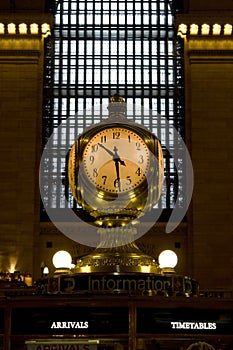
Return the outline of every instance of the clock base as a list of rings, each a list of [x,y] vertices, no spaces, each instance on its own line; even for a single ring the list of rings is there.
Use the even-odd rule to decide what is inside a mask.
[[[101,238],[99,245],[92,253],[85,256],[78,260],[76,266],[73,271],[76,273],[93,273],[97,272],[108,273],[154,273],[158,274],[161,271],[157,262],[154,258],[142,252],[135,243],[133,238],[137,232],[135,228],[128,229],[120,228],[113,228],[109,229],[99,229],[99,233]]]

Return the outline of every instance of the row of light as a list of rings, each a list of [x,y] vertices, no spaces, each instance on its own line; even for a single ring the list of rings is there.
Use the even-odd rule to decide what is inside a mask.
[[[42,25],[36,24],[38,23],[33,23],[29,25],[22,23],[17,25],[14,23],[10,23],[6,25],[2,23],[0,23],[0,34],[4,34],[7,33],[12,35],[18,33],[24,35],[31,33],[29,34],[35,35],[39,34],[40,30],[44,37],[47,37],[49,35],[51,35],[50,25],[47,23],[43,23]]]
[[[72,263],[72,258],[69,252],[62,250],[57,252],[56,252],[52,258],[53,264],[57,270],[67,268],[65,269],[70,269],[74,267]],[[177,256],[175,252],[170,250],[163,250],[159,255],[158,259],[160,267],[161,268],[169,268],[173,269],[177,264],[178,260]],[[45,267],[43,271],[43,273],[47,275],[49,273],[48,268],[49,267]]]
[[[221,33],[227,36],[232,34],[232,25],[230,24],[221,25],[216,23],[217,24],[210,25],[205,23],[201,25],[194,24],[188,25],[187,25],[183,23],[178,25],[178,35],[182,37],[182,38],[186,36],[187,34],[192,35],[199,35],[197,34],[205,35],[209,35],[211,34],[216,36],[221,34]]]

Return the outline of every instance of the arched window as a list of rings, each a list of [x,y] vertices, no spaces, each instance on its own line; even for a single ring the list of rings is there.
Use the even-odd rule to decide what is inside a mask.
[[[141,106],[143,113],[133,118],[138,122],[146,126],[160,138],[163,146],[165,140],[173,149],[177,144],[173,131],[174,125],[184,138],[183,94],[182,57],[175,33],[174,20],[169,0],[63,0],[57,2],[55,17],[54,35],[51,41],[47,43],[47,53],[45,63],[45,83],[43,127],[44,146],[53,131],[63,121],[69,117],[68,129],[63,131],[54,141],[54,146],[66,149],[74,136],[80,134],[87,126],[100,121],[101,116],[91,113],[82,113],[95,106],[108,104],[109,97],[116,93],[123,96],[127,104]],[[66,164],[66,155],[64,150],[64,159],[56,158],[56,151],[45,167],[43,185],[47,187],[49,207],[62,208],[67,204],[60,202],[60,194],[66,186],[55,179],[63,177]],[[167,213],[172,209],[177,193],[177,170],[167,150],[163,147],[165,159],[165,186],[159,206]],[[159,120],[147,111],[152,111],[167,118],[168,124],[165,125],[163,117]],[[66,187],[69,199],[69,204],[72,208],[74,202]],[[78,113],[78,117],[71,117]],[[179,204],[182,206],[182,197]]]

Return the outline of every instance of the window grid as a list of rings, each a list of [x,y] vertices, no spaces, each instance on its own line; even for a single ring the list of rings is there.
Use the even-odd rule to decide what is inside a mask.
[[[131,0],[102,1],[87,0],[83,1],[65,0],[58,3],[55,19],[54,36],[53,42],[48,40],[48,51],[50,55],[47,59],[47,74],[50,78],[50,85],[45,85],[45,105],[43,130],[44,140],[44,145],[54,129],[69,117],[67,127],[54,141],[54,147],[64,148],[88,126],[101,120],[100,116],[87,111],[94,106],[107,105],[109,97],[117,92],[124,97],[127,104],[140,106],[144,107],[144,113],[132,117],[135,121],[146,126],[160,138],[162,145],[169,141],[170,148],[179,147],[178,140],[174,139],[173,126],[184,136],[182,46],[174,36],[173,19],[168,0]],[[167,150],[163,147],[165,159],[165,180],[166,184],[159,206],[165,209],[172,209],[177,193],[177,170]],[[60,203],[60,194],[65,187],[55,182],[48,193],[52,193],[50,206],[62,208],[66,203]],[[52,162],[48,160],[47,175],[49,174],[48,167],[53,173],[64,173],[66,155],[64,151],[64,159],[54,158]],[[148,109],[167,117],[170,126],[168,129],[159,118],[152,117]],[[70,206],[73,207],[73,197],[68,193]],[[75,112],[79,117],[73,117]]]

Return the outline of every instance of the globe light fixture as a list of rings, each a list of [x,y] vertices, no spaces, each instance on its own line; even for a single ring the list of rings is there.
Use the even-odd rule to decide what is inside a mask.
[[[178,260],[178,258],[175,252],[171,250],[163,250],[159,255],[158,259],[160,268],[161,268],[163,274],[164,273],[174,273],[175,271],[174,269],[177,264]]]
[[[68,273],[70,273],[71,263],[72,265],[72,259],[71,255],[67,251],[61,250],[54,254],[52,261],[54,266],[55,266],[56,270],[55,269],[55,274]]]

